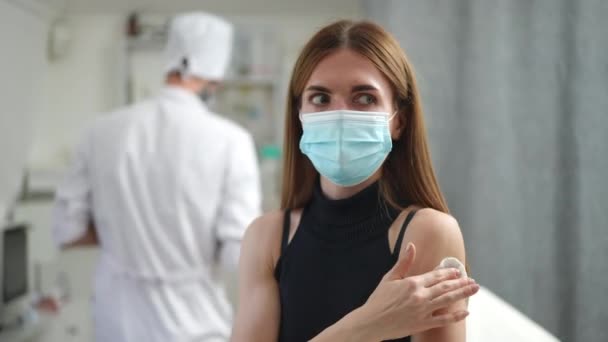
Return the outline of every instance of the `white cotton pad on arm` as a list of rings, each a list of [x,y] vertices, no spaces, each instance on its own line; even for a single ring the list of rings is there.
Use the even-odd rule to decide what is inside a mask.
[[[445,257],[436,268],[437,269],[450,268],[454,268],[459,269],[461,273],[461,277],[468,277],[465,266],[456,258],[454,257]]]

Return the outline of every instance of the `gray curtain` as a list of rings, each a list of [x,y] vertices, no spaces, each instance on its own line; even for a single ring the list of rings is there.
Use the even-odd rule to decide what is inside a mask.
[[[451,210],[459,221],[466,239],[468,259],[475,278],[564,341],[608,341],[608,18],[608,0],[458,0],[421,0],[417,1],[363,1],[366,15],[396,35],[416,68],[425,107],[434,162]]]

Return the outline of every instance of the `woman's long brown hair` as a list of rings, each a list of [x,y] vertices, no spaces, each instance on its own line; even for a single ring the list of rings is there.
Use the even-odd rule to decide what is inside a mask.
[[[393,207],[402,209],[409,204],[414,204],[448,213],[448,207],[438,185],[431,162],[419,93],[412,68],[398,42],[387,32],[376,24],[365,21],[357,22],[342,20],[329,25],[317,32],[305,46],[296,62],[290,82],[287,102],[284,145],[283,181],[281,203],[281,209],[303,207],[311,198],[315,180],[318,174],[309,160],[299,149],[299,141],[303,133],[299,115],[302,94],[307,81],[317,65],[323,58],[339,49],[349,49],[360,54],[371,61],[389,81],[393,89],[395,103],[400,121],[404,128],[399,138],[393,142],[393,148],[383,165],[379,182],[382,196]]]

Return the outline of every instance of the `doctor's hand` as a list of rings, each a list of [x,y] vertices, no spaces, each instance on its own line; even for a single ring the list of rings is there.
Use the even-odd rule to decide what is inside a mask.
[[[368,336],[375,340],[382,340],[395,339],[461,321],[468,315],[468,311],[459,311],[445,314],[433,315],[434,312],[473,295],[479,290],[479,286],[470,278],[460,278],[460,270],[453,268],[440,269],[416,276],[405,277],[415,258],[416,251],[414,245],[410,243],[405,250],[401,251],[399,259],[395,265],[383,278],[375,290],[364,305],[359,310],[364,320],[368,320],[367,326]]]
[[[35,309],[42,313],[51,314],[57,314],[61,311],[62,304],[60,300],[54,296],[48,295],[50,296],[44,296],[35,301],[34,306]]]

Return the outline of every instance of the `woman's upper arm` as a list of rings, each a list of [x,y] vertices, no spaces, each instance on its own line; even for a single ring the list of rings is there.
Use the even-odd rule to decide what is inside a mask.
[[[422,209],[415,216],[405,234],[403,243],[413,242],[417,249],[416,259],[408,276],[422,274],[434,270],[445,257],[455,257],[465,264],[466,260],[464,243],[461,231],[456,220],[449,215],[430,209]],[[413,336],[413,341],[418,342],[464,342],[466,338],[465,321],[439,328],[432,329]],[[442,312],[453,312],[466,309],[466,304],[464,300],[450,306]]]
[[[280,309],[278,284],[274,277],[274,268],[280,251],[281,213],[270,213],[255,220],[248,229],[243,240],[239,264],[239,296],[237,312],[231,340],[235,342],[276,341],[278,337]]]

